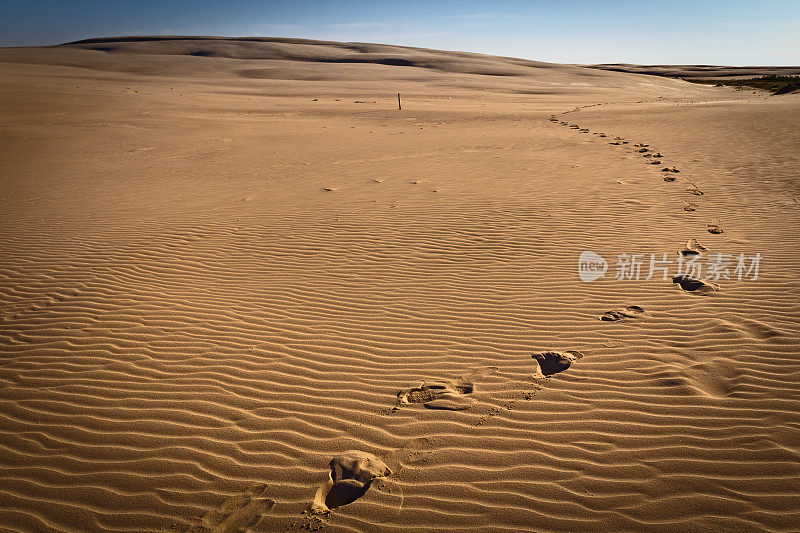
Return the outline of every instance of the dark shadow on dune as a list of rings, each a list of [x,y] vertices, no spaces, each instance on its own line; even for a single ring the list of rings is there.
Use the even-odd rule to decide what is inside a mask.
[[[395,66],[407,66],[425,68],[433,68],[428,65],[426,65],[419,62],[398,58],[374,57],[355,57],[351,58],[317,58],[309,59],[308,61],[327,63],[358,63],[379,64]]]
[[[790,83],[774,92],[773,91],[773,95],[780,95],[793,93],[800,92],[800,84]]]

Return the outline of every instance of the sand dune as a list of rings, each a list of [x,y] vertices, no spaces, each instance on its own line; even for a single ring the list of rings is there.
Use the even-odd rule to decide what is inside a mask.
[[[701,78],[705,79],[722,78],[753,77],[771,75],[800,75],[800,66],[792,67],[760,67],[756,66],[742,67],[707,65],[643,65],[621,64],[599,64],[588,66],[596,69],[652,75],[688,78]]]
[[[794,531],[800,521],[800,185],[797,177],[800,96],[756,94],[625,72],[393,46],[283,40],[115,38],[52,47],[0,49],[1,214],[0,253],[0,529],[12,531],[355,531]],[[700,295],[659,274],[652,279],[614,280],[618,254],[666,254],[674,262],[689,248],[705,261],[715,253],[763,255],[759,279],[708,279],[719,289]],[[586,283],[578,275],[578,256],[592,250],[610,263],[605,277]],[[315,501],[331,511],[311,513]]]

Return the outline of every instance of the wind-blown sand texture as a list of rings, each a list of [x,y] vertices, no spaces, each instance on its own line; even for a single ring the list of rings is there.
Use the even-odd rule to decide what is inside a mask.
[[[277,39],[100,39],[66,46],[0,49],[0,214],[0,529],[10,531],[293,531],[302,528],[339,532],[554,531],[796,531],[800,520],[800,127],[800,96],[757,94],[632,73],[469,54],[367,44]],[[621,252],[680,256],[688,241],[702,244],[703,258],[719,252],[763,256],[759,280],[716,280],[717,291],[695,295],[670,279],[614,280],[614,260]],[[446,399],[460,408],[425,409],[422,391],[397,410],[398,391],[421,390],[420,383],[453,383]],[[318,489],[333,480],[338,467],[341,486],[361,483],[356,499],[337,496],[333,510],[311,509]],[[604,278],[588,283],[578,279],[578,256],[589,249],[612,263]],[[541,373],[534,353],[547,366],[554,353],[583,355]]]

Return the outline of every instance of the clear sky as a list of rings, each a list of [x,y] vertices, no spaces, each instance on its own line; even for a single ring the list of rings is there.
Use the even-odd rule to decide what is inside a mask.
[[[800,65],[800,0],[636,0],[576,0],[480,1],[430,0],[426,1],[278,0],[0,0],[0,46],[46,45],[99,36],[142,35],[207,35],[296,37],[342,41],[372,42],[496,54],[555,62],[579,63],[622,62],[651,64]]]

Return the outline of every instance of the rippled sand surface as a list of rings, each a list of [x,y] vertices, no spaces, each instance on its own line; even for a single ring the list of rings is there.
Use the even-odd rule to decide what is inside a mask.
[[[800,522],[800,128],[800,96],[735,91],[653,76],[495,57],[376,45],[299,40],[99,40],[61,47],[0,49],[0,527],[9,531],[293,531],[305,528],[331,532],[560,531],[793,531]],[[729,279],[700,275],[714,290],[689,291],[671,279],[687,243],[705,266],[719,253],[733,257]],[[579,278],[578,257],[588,250],[609,264],[604,277],[587,283]],[[621,254],[642,254],[641,276],[618,280]],[[757,279],[733,273],[738,255],[762,257]],[[665,255],[670,269],[648,278],[651,258]]]

